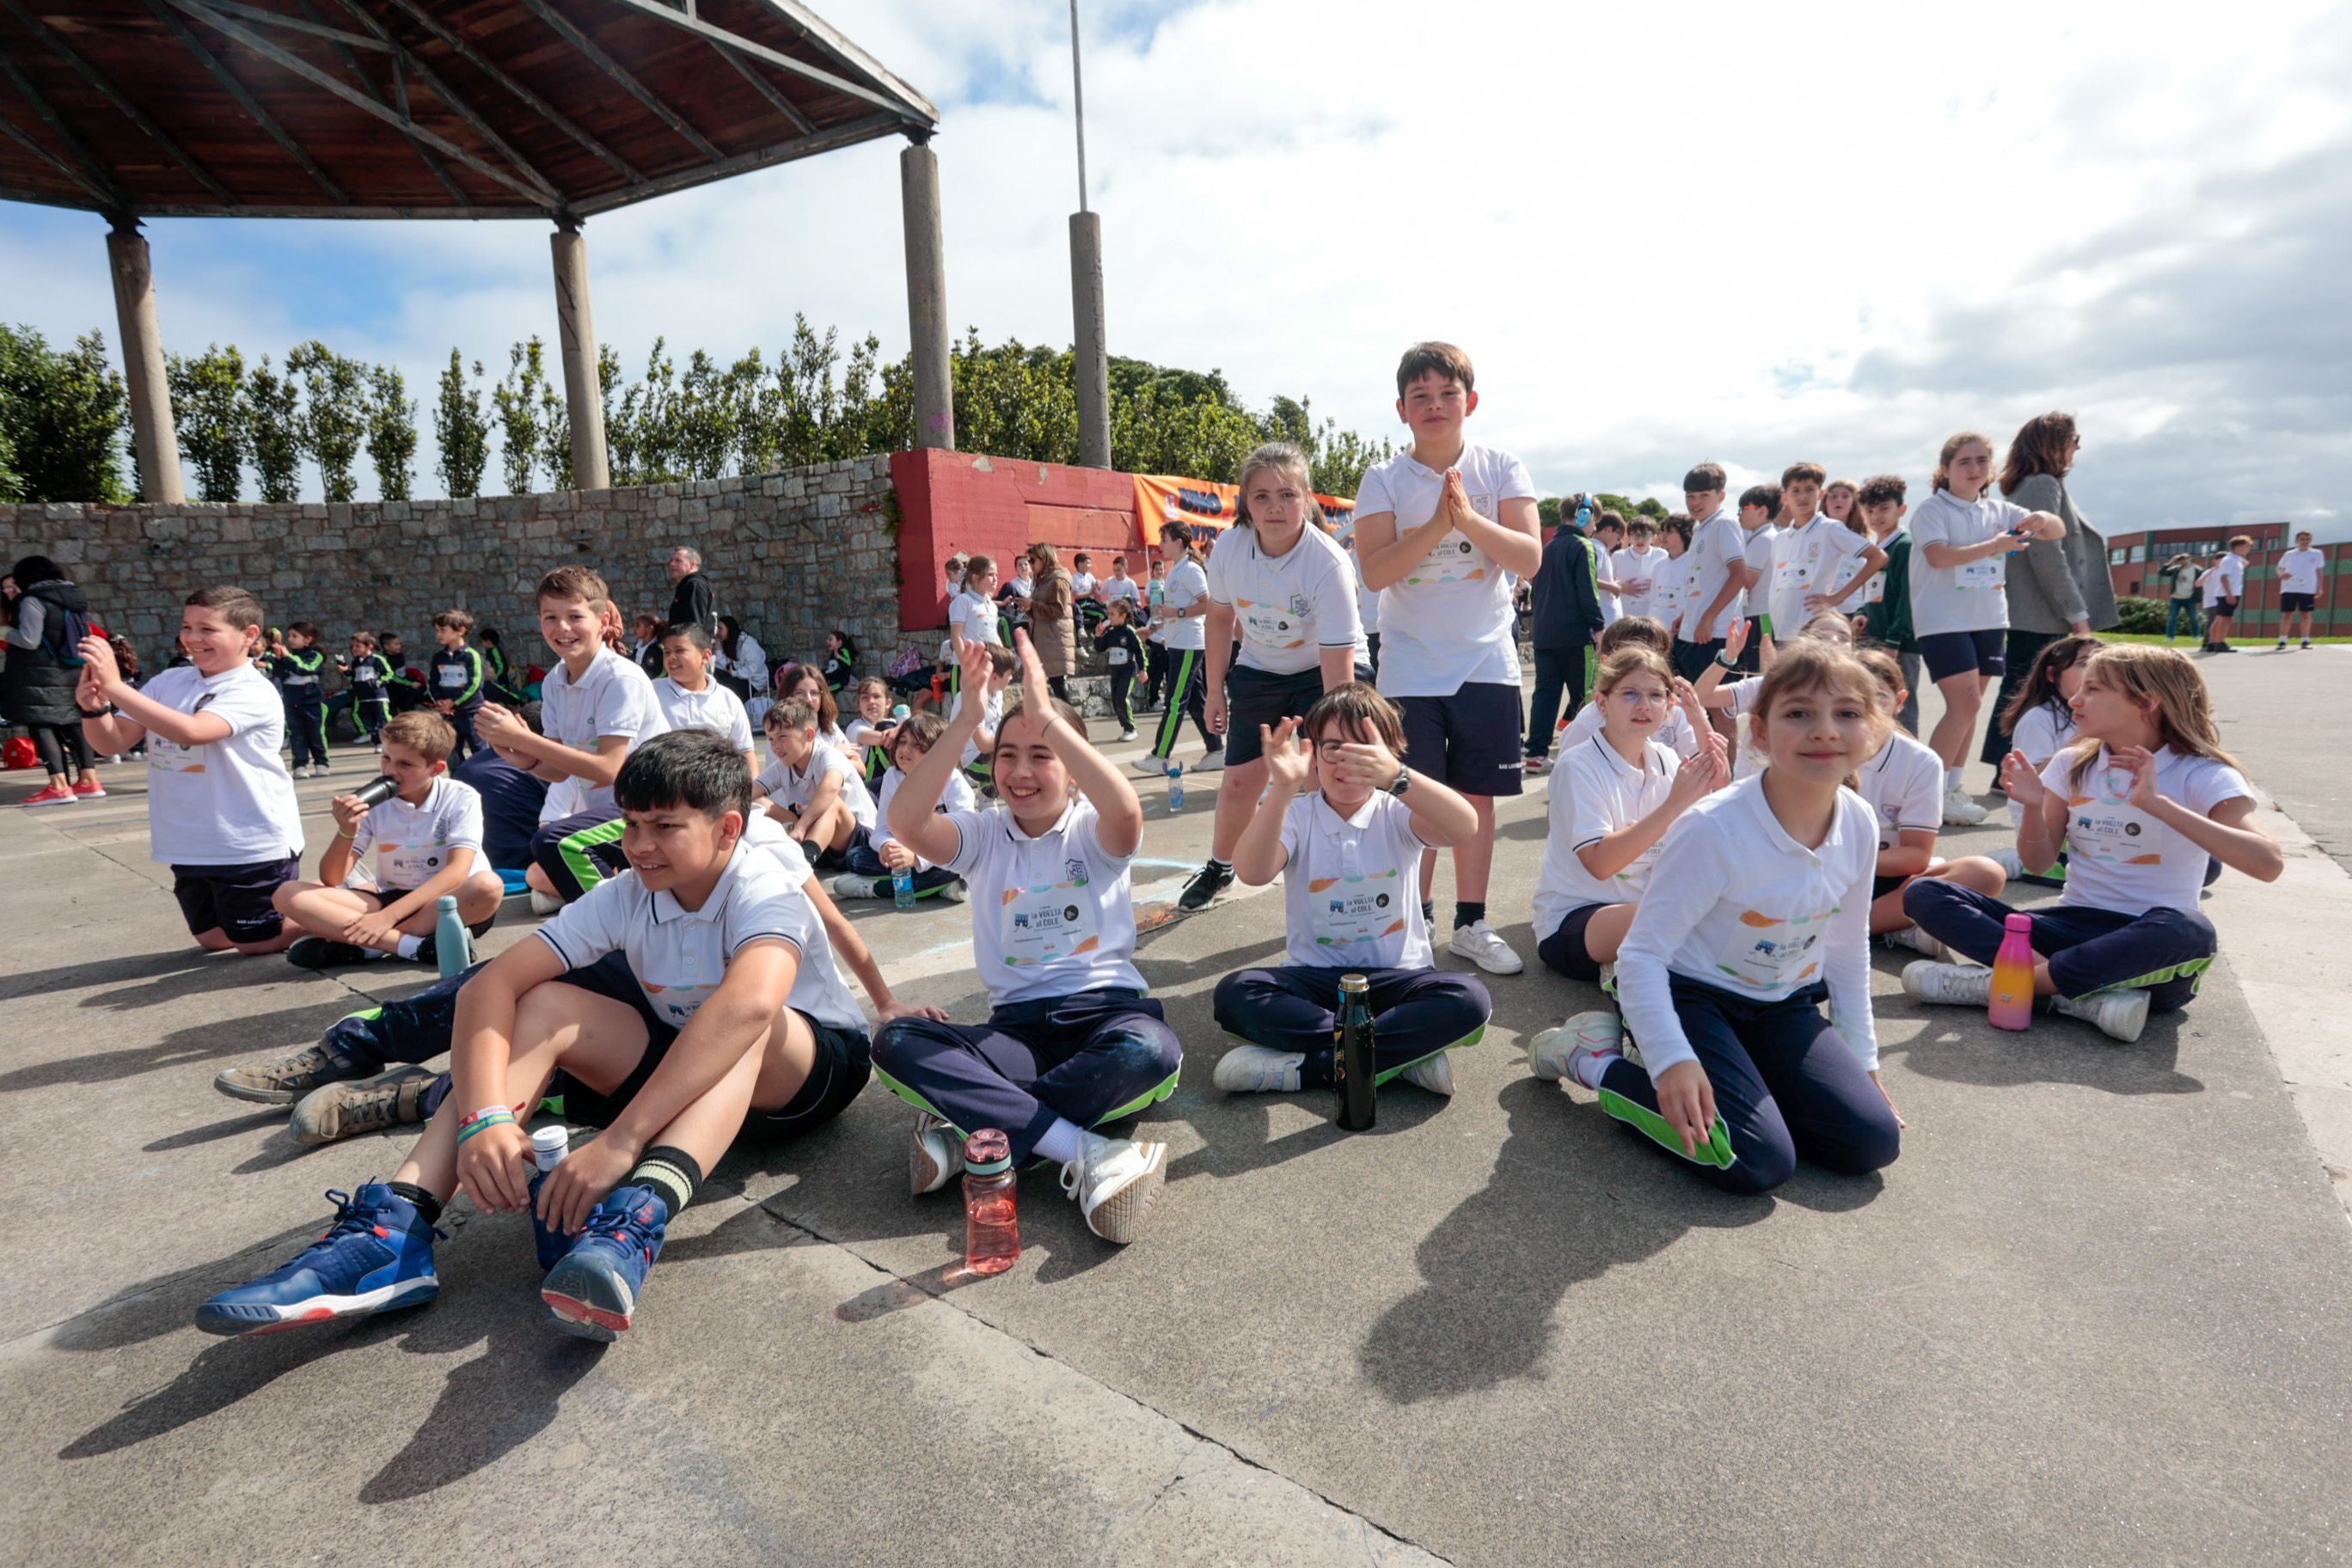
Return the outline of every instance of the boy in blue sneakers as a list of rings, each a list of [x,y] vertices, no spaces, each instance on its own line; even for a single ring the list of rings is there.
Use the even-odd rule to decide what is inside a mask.
[[[432,1246],[443,1205],[461,1188],[484,1210],[527,1211],[572,1242],[543,1280],[541,1295],[565,1332],[608,1342],[626,1331],[668,1224],[740,1132],[796,1132],[835,1116],[864,1085],[870,1067],[862,1015],[838,975],[817,913],[773,858],[743,841],[751,793],[748,766],[722,736],[693,730],[660,735],[631,753],[614,784],[629,865],[475,975],[457,996],[451,1092],[393,1180],[333,1194],[338,1216],[319,1240],[278,1270],[212,1298],[196,1313],[201,1330],[230,1336],[425,1304],[438,1293]],[[531,1143],[520,1122],[562,1072],[567,1117],[605,1128],[532,1187]],[[609,983],[615,955],[635,984]]]

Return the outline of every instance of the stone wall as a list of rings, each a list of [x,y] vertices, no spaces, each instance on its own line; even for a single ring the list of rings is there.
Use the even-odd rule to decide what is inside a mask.
[[[898,514],[887,454],[769,475],[631,489],[468,500],[320,504],[0,505],[0,562],[46,552],[88,592],[96,618],[132,639],[151,669],[163,664],[185,595],[205,584],[236,584],[257,592],[272,624],[314,620],[338,653],[354,628],[401,631],[413,664],[430,651],[432,614],[457,605],[505,632],[509,654],[519,665],[547,662],[530,593],[539,576],[559,564],[592,564],[608,579],[625,613],[665,614],[672,593],[665,563],[677,544],[698,547],[722,602],[777,659],[823,654],[824,630],[840,626],[856,639],[863,667],[878,669],[903,643],[935,647],[936,638],[899,631]]]

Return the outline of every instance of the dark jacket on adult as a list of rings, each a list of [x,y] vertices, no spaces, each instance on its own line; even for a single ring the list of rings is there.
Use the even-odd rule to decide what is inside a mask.
[[[673,629],[693,624],[702,624],[716,644],[719,632],[715,594],[705,573],[698,570],[677,582],[667,624]]]
[[[1591,552],[1599,547],[1570,526],[1561,526],[1543,547],[1539,567],[1530,584],[1532,592],[1532,645],[1540,650],[1589,647],[1605,624],[1595,584]]]
[[[82,589],[69,581],[50,578],[26,587],[16,608],[16,618],[8,635],[5,675],[0,677],[0,711],[8,722],[20,725],[71,725],[85,719],[74,697],[82,673],[80,666],[65,662],[72,651],[62,641],[67,610],[87,616],[89,605]]]

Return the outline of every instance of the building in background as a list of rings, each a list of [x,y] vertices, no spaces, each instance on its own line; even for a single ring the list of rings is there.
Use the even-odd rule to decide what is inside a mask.
[[[2109,535],[2110,577],[2116,595],[2162,600],[2169,591],[2158,575],[2165,563],[2184,552],[2203,566],[2227,548],[2229,540],[2243,534],[2255,542],[2248,565],[2246,592],[2236,626],[2241,637],[2273,633],[2278,624],[2276,559],[2290,548],[2300,525],[2284,521],[2225,525],[2197,525]],[[2317,546],[2329,559],[2315,618],[2316,636],[2352,636],[2352,543],[2339,542]]]

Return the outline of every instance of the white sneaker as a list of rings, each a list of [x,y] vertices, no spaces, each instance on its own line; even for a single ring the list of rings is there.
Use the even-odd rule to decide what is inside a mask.
[[[1398,1075],[1399,1079],[1433,1094],[1449,1098],[1454,1094],[1455,1089],[1450,1064],[1450,1052],[1444,1052],[1407,1067]]]
[[[829,891],[835,900],[874,900],[895,896],[889,879],[860,876],[853,873],[835,878],[829,885]]]
[[[530,908],[534,914],[548,916],[560,912],[564,906],[562,900],[556,896],[533,888],[530,891]]]
[[[1942,821],[1947,826],[1973,826],[1982,823],[1988,815],[1985,807],[1969,795],[1963,786],[1956,785],[1948,789],[1942,801]]]
[[[908,1154],[909,1192],[915,1196],[939,1191],[961,1172],[963,1142],[951,1125],[929,1112],[920,1112],[912,1124]]]
[[[1133,742],[1137,737],[1137,731],[1131,728],[1121,730],[1118,738],[1122,742]]]
[[[310,769],[306,766],[296,766],[289,769],[289,776],[296,780],[307,780],[311,776]]]
[[[1251,1043],[1236,1043],[1219,1059],[1212,1076],[1215,1088],[1230,1092],[1294,1092],[1299,1090],[1305,1054],[1279,1051]]]
[[[1503,940],[1490,930],[1486,921],[1481,919],[1467,926],[1458,927],[1453,932],[1447,950],[1454,954],[1469,959],[1487,972],[1499,974],[1515,974],[1523,972],[1524,963]]]
[[[1167,760],[1151,752],[1135,759],[1130,763],[1139,773],[1157,776],[1165,775],[1168,764]]]
[[[1612,998],[1617,995],[1616,976],[1616,964],[1612,962],[1600,964],[1598,985],[1602,992]]]
[[[1907,948],[1937,962],[1948,963],[1954,961],[1950,949],[1915,924],[1884,933],[1882,938],[1888,945]]]
[[[2145,989],[2133,988],[2101,992],[2079,999],[2053,998],[2053,1011],[2087,1022],[2123,1044],[2136,1042],[2142,1033],[2149,1012],[2149,994]]]
[[[1063,1165],[1061,1181],[1064,1191],[1076,1198],[1087,1226],[1101,1238],[1121,1246],[1132,1241],[1140,1232],[1161,1191],[1165,1176],[1165,1143],[1088,1137],[1080,1156]]]
[[[1211,773],[1222,771],[1225,766],[1225,752],[1220,748],[1206,752],[1192,770],[1197,773]]]
[[[1540,1032],[1528,1042],[1528,1065],[1536,1077],[1549,1081],[1574,1079],[1577,1058],[1609,1051],[1622,1051],[1624,1038],[1621,1016],[1613,1012],[1592,1010],[1571,1016],[1562,1026]]]
[[[969,897],[969,889],[964,880],[960,878],[940,888],[936,895],[942,901],[960,904],[966,902]]]
[[[1914,999],[1927,1003],[1983,1007],[1989,1005],[1992,972],[1987,968],[1926,960],[1907,963],[1901,975],[1905,992]]]
[[[2027,875],[2027,870],[2018,851],[2011,846],[2003,846],[1986,852],[1988,858],[2000,866],[2011,880],[2020,879]]]

